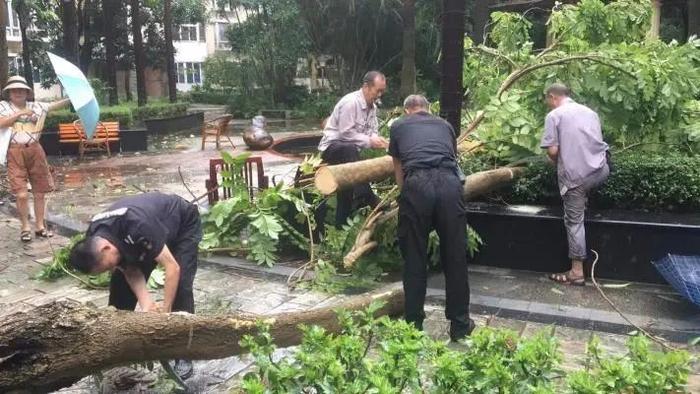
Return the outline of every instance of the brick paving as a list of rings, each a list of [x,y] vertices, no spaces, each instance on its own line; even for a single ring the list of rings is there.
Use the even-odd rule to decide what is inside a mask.
[[[107,292],[103,290],[89,290],[81,287],[75,279],[67,278],[48,283],[32,279],[45,263],[51,260],[52,248],[56,249],[67,242],[66,237],[56,236],[50,241],[35,241],[25,246],[19,242],[19,224],[17,220],[0,211],[0,309],[0,315],[28,309],[54,300],[69,299],[104,306],[107,301]],[[307,291],[290,292],[282,281],[268,280],[246,276],[232,268],[214,264],[209,264],[200,267],[195,282],[195,296],[198,313],[209,314],[232,312],[243,312],[261,314],[298,311],[337,303],[342,297]],[[554,334],[560,341],[561,350],[564,355],[563,364],[564,371],[572,371],[580,368],[585,357],[585,344],[594,333],[600,337],[604,349],[614,354],[623,354],[627,336],[610,334],[483,315],[473,315],[479,327],[487,325],[511,329],[527,337],[540,330],[554,328]],[[234,389],[242,377],[252,366],[252,359],[246,355],[219,360],[196,362],[196,375],[187,382],[195,392],[221,393]],[[448,338],[448,325],[441,305],[430,305],[426,307],[427,319],[425,324],[426,332],[435,339],[444,340]],[[144,370],[137,372],[145,383],[139,385],[126,392],[145,392],[154,393],[164,391],[162,373],[157,369],[152,372]],[[88,377],[72,387],[60,391],[67,393],[123,392],[116,389],[107,378],[99,389],[93,377]],[[700,392],[700,367],[696,363],[689,387],[689,392]],[[124,368],[105,372],[105,376],[112,376],[118,372],[123,374]],[[290,353],[292,349],[282,349],[277,356],[281,357]]]

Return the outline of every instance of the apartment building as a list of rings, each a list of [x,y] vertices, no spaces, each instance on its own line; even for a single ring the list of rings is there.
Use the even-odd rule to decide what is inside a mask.
[[[5,14],[5,19],[2,26],[5,25],[8,49],[9,72],[11,76],[18,73],[23,69],[23,63],[21,55],[22,45],[22,41],[20,31],[19,19],[16,12],[12,8],[10,0],[5,3],[7,8]],[[61,95],[60,88],[57,86],[46,89],[42,87],[38,81],[40,80],[38,73],[34,73],[34,92],[37,99],[58,97]]]
[[[205,78],[203,64],[207,57],[219,51],[229,52],[230,46],[226,32],[231,23],[240,19],[234,12],[227,8],[223,12],[215,11],[216,0],[206,0],[211,12],[209,20],[205,23],[179,25],[173,35],[173,42],[176,53],[175,60],[177,71],[177,90],[182,91],[190,91],[194,86],[202,84]],[[7,11],[3,22],[7,35],[10,73],[14,74],[23,68],[21,55],[22,45],[18,15],[13,11],[10,0],[6,3]],[[147,94],[152,97],[161,97],[167,95],[167,78],[164,70],[146,69]],[[131,72],[128,77],[124,71],[119,71],[117,76],[118,90],[121,95],[125,94],[127,82],[132,90],[136,87],[135,73]],[[56,86],[48,89],[43,88],[36,82],[34,87],[37,98],[49,98],[61,96],[60,87]],[[35,81],[39,81],[39,76],[35,75]]]

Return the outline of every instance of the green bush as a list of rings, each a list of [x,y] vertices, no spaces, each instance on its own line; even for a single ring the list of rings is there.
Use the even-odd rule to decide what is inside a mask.
[[[103,106],[100,110],[100,121],[115,121],[119,122],[121,128],[128,128],[133,126],[136,121],[140,121],[145,119],[160,118],[182,115],[187,112],[188,103],[182,102],[173,103],[163,102],[152,102],[143,107],[138,107],[133,103],[129,103],[116,106]],[[58,125],[64,123],[71,123],[79,118],[77,114],[66,109],[52,112],[47,117],[45,124],[45,130],[54,130],[58,129]]]
[[[607,182],[597,191],[591,195],[590,206],[594,208],[614,208],[640,210],[681,212],[690,212],[700,210],[700,155],[686,156],[675,154],[660,155],[646,152],[622,153],[613,157],[613,170]],[[523,175],[508,189],[501,192],[499,196],[510,203],[521,203],[555,205],[562,204],[558,191],[555,168],[543,160],[531,164]],[[476,161],[463,164],[464,173],[470,173],[483,169],[489,165]]]
[[[618,357],[602,351],[599,339],[595,336],[588,342],[586,356],[581,364],[578,371],[571,373],[562,368],[564,357],[575,356],[563,353],[551,327],[527,337],[520,336],[514,331],[490,327],[480,327],[461,345],[447,345],[444,341],[432,339],[406,321],[374,316],[383,304],[372,303],[365,311],[337,311],[339,334],[334,334],[319,326],[299,326],[303,335],[300,345],[283,358],[273,357],[276,347],[269,322],[257,321],[258,332],[254,335],[244,335],[239,344],[252,354],[254,368],[244,376],[239,391],[251,394],[276,393],[420,393],[441,394],[464,393],[574,394],[621,393],[684,393],[693,361],[687,350],[655,351],[646,337],[632,335],[627,342],[627,353]]]
[[[177,102],[175,103],[159,103],[147,104],[146,106],[133,108],[132,112],[134,119],[139,120],[173,117],[186,114],[188,105],[188,103],[182,102]]]
[[[231,97],[237,93],[232,89],[225,89],[203,88],[196,86],[188,93],[191,102],[197,103],[221,105],[228,105]]]
[[[120,125],[123,128],[132,126],[134,122],[132,111],[128,106],[115,106],[113,107],[105,107],[101,108],[100,117],[100,121],[117,121]],[[44,130],[57,130],[59,124],[66,123],[71,123],[79,118],[77,114],[68,110],[62,110],[49,113],[46,119]]]

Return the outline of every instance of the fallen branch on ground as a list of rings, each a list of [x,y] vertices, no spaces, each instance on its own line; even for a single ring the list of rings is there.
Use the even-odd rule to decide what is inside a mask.
[[[362,310],[375,301],[387,302],[376,315],[399,315],[403,310],[403,290],[399,282],[373,292],[350,297],[340,304],[301,312],[261,316],[255,316],[238,313],[210,316],[181,313],[140,313],[103,308],[99,309],[68,301],[51,303],[26,311],[0,317],[0,392],[19,390],[34,392],[46,392],[69,386],[84,377],[106,368],[146,361],[166,359],[214,359],[227,357],[243,353],[238,341],[245,335],[255,333],[256,319],[265,319],[272,324],[271,333],[279,347],[297,345],[303,335],[297,327],[301,324],[320,326],[333,333],[339,330],[335,309]]]

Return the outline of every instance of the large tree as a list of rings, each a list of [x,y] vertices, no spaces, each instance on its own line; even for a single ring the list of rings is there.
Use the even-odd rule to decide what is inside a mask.
[[[403,0],[402,10],[403,34],[402,57],[401,85],[400,90],[401,97],[405,97],[416,92],[417,89],[416,84],[416,8],[415,0]]]
[[[177,77],[174,59],[173,32],[174,27],[173,23],[172,6],[172,0],[163,0],[163,23],[166,51],[165,56],[169,98],[170,102],[174,102],[177,101],[177,91],[176,89]]]
[[[117,74],[117,59],[116,36],[117,31],[116,22],[116,18],[120,4],[120,0],[102,0],[102,6],[104,25],[103,24],[105,53],[106,57],[107,85],[109,86],[109,105],[118,105]]]
[[[28,28],[32,23],[32,9],[35,5],[29,0],[13,0],[12,4],[14,11],[18,14],[20,32],[22,41],[22,53],[23,69],[22,73],[26,80],[29,86],[33,86],[33,74],[31,54],[32,54],[30,39],[27,33]]]
[[[688,30],[688,36],[700,36],[700,2],[696,0],[688,0],[687,4],[688,10],[688,18],[687,22]]]
[[[466,0],[443,0],[441,48],[442,46],[440,97],[440,115],[452,125],[456,133],[460,133],[461,114],[463,98],[462,76],[464,57],[464,41]]]
[[[79,65],[79,42],[78,21],[77,8],[74,0],[61,0],[61,15],[63,35],[63,54],[65,58],[74,64]]]
[[[9,66],[8,50],[6,34],[6,29],[1,27],[0,32],[0,86],[4,87],[8,78]],[[4,21],[8,17],[7,12],[7,4],[5,0],[0,0],[0,21]]]
[[[147,97],[145,81],[145,53],[143,43],[142,29],[139,0],[130,0],[131,10],[132,30],[135,64],[137,87],[137,93],[138,105],[143,107],[147,102]]]
[[[484,37],[489,19],[490,15],[490,0],[472,1],[473,8],[472,17],[473,22],[472,26],[471,37],[476,45],[484,43]]]

